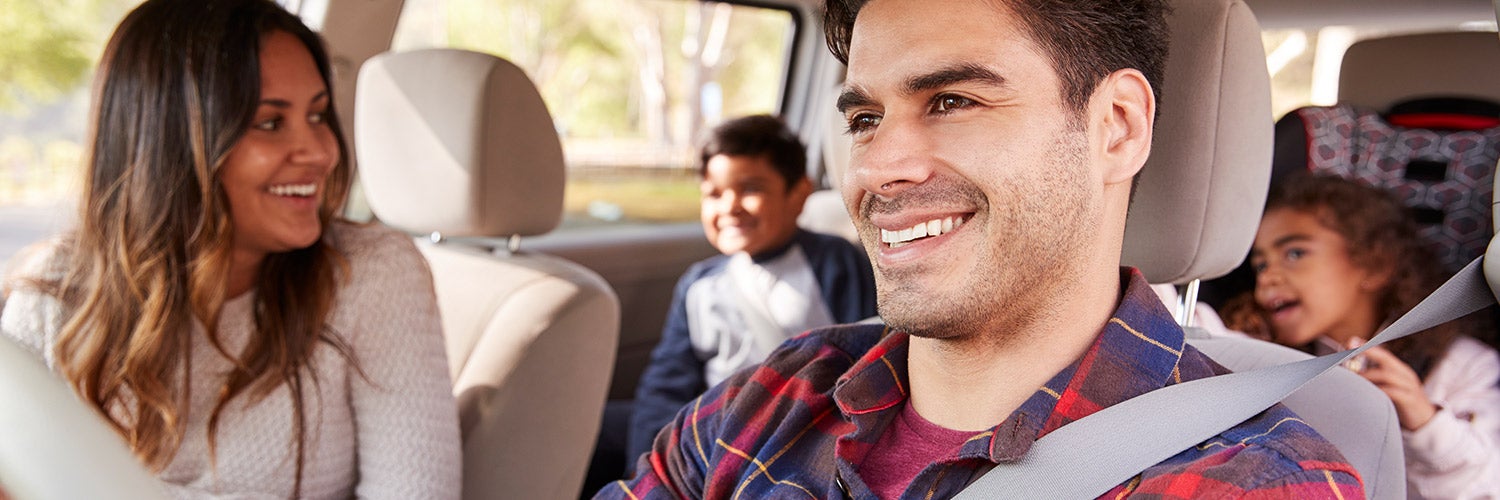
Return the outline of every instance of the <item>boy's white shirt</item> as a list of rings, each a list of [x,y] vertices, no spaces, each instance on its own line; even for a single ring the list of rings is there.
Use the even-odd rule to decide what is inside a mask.
[[[801,248],[794,245],[781,256],[759,263],[743,252],[730,255],[723,272],[697,281],[690,286],[685,303],[691,342],[696,353],[705,361],[705,377],[708,385],[713,386],[739,370],[763,360],[784,341],[810,329],[833,324],[832,314],[819,292],[819,285]]]

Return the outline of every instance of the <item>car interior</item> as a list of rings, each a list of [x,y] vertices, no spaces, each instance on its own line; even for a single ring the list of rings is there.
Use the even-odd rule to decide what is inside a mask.
[[[606,282],[592,271],[570,261],[524,249],[525,238],[549,233],[561,219],[564,167],[561,148],[542,98],[519,67],[495,56],[453,49],[429,49],[378,55],[362,67],[355,112],[358,141],[369,146],[359,151],[370,208],[385,224],[428,237],[418,242],[433,271],[464,438],[464,491],[529,498],[562,498],[576,495],[594,443],[613,360],[620,303]]]
[[[585,498],[584,479],[606,401],[630,398],[661,331],[676,279],[692,263],[715,254],[696,221],[568,227],[564,220],[570,179],[577,173],[558,110],[520,55],[490,54],[454,46],[400,47],[393,40],[413,0],[331,0],[282,3],[317,20],[334,56],[339,111],[349,127],[369,217],[413,235],[433,272],[464,435],[464,498]],[[1500,38],[1495,33],[1497,5],[1479,0],[1404,1],[1400,0],[1175,0],[1172,49],[1155,140],[1128,218],[1122,264],[1138,267],[1152,283],[1175,285],[1189,305],[1201,299],[1213,305],[1253,284],[1243,267],[1271,182],[1296,170],[1331,172],[1403,195],[1424,226],[1423,236],[1447,245],[1450,272],[1491,249],[1500,207],[1493,199],[1500,153]],[[13,499],[129,497],[152,498],[151,479],[103,422],[73,398],[71,390],[6,340],[0,340],[0,401],[28,401],[0,407],[0,488]],[[774,109],[808,144],[810,170],[821,189],[810,196],[798,224],[858,242],[837,189],[849,159],[843,118],[831,109],[844,73],[821,37],[818,0],[734,0],[731,4],[776,10],[792,19]],[[1406,498],[1400,431],[1390,399],[1358,375],[1334,370],[1283,401],[1344,452],[1361,473],[1369,498]],[[1333,67],[1335,93],[1300,100],[1284,97],[1278,52],[1299,34],[1315,33],[1304,42],[1310,54],[1327,44]],[[1245,370],[1306,359],[1309,355],[1265,342],[1217,336],[1195,327],[1187,306],[1179,309],[1192,344],[1229,368]],[[1318,145],[1337,140],[1353,143],[1356,158],[1319,156]],[[89,481],[71,480],[79,462],[91,463]],[[1428,151],[1404,146],[1412,136],[1434,144]],[[1500,291],[1500,260],[1488,281]]]

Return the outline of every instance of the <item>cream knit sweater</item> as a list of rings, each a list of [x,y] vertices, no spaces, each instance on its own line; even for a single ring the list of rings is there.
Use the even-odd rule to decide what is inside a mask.
[[[308,426],[302,497],[316,499],[358,498],[445,499],[459,498],[461,458],[458,424],[430,271],[409,238],[385,228],[334,223],[326,236],[349,259],[351,276],[338,291],[330,325],[350,345],[367,380],[331,348],[321,346],[315,354],[304,391],[304,405]],[[201,326],[196,326],[192,356],[191,397],[184,442],[160,477],[169,493],[178,498],[252,499],[292,497],[295,463],[290,389],[284,386],[254,403],[243,395],[230,402],[222,415],[217,436],[217,466],[210,465],[207,443],[207,420],[216,399],[218,384],[232,365],[209,344]],[[22,289],[12,293],[0,318],[0,332],[17,340],[55,368],[53,345],[59,327],[60,305],[51,297]],[[254,290],[226,302],[218,330],[230,353],[239,350],[254,333],[251,309]],[[48,272],[45,254],[27,272]]]

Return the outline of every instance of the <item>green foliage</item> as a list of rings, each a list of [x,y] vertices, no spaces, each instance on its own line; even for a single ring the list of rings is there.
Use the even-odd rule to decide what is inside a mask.
[[[44,103],[61,97],[83,84],[98,56],[103,40],[126,7],[135,5],[139,0],[0,0],[0,48],[0,111],[19,112],[26,101]]]
[[[501,55],[526,70],[541,92],[564,139],[591,140],[635,139],[671,147],[691,147],[702,124],[696,115],[702,82],[716,81],[723,90],[723,116],[774,112],[784,76],[791,18],[786,12],[736,6],[720,42],[723,55],[711,61],[698,52],[714,34],[705,23],[718,3],[673,0],[408,0],[394,45],[399,50],[428,46],[449,46]]]

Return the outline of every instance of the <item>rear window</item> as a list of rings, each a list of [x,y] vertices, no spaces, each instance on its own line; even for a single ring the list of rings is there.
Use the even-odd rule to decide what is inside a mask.
[[[453,47],[489,53],[509,60],[525,70],[545,99],[565,151],[568,171],[563,229],[612,224],[696,221],[699,195],[694,147],[706,130],[725,119],[753,113],[775,113],[779,109],[796,29],[795,17],[790,11],[725,3],[672,0],[406,0],[391,47],[396,51],[435,47]]]
[[[1262,37],[1272,82],[1273,115],[1276,119],[1300,107],[1311,105],[1325,106],[1337,104],[1339,70],[1345,52],[1349,46],[1360,40],[1405,34],[1414,30],[1376,27],[1331,26],[1313,29],[1280,29],[1263,31]],[[1454,26],[1449,29],[1495,30],[1495,23],[1485,22]]]

